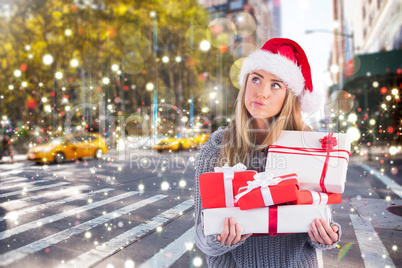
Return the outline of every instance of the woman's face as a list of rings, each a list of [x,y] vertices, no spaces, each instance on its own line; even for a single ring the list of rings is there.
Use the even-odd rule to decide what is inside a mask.
[[[248,77],[246,90],[245,95],[245,105],[248,111],[252,117],[259,118],[264,118],[268,119],[278,114],[282,107],[286,94],[286,87],[283,81],[275,76],[263,70],[257,70],[251,72]]]

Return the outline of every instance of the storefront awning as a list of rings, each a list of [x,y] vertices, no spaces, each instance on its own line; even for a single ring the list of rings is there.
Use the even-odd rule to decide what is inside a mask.
[[[390,51],[374,53],[370,54],[356,55],[353,59],[349,61],[345,64],[344,75],[344,85],[359,84],[360,82],[368,77],[383,76],[388,76],[402,73],[402,50],[393,50],[395,51]]]

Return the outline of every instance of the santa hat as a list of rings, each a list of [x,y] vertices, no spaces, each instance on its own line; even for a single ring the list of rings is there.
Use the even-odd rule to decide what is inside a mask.
[[[257,70],[264,70],[280,78],[299,100],[300,102],[302,112],[311,112],[318,108],[321,102],[321,94],[313,89],[310,66],[307,58],[302,48],[295,42],[289,39],[281,38],[275,38],[267,41],[261,49],[250,54],[243,63],[240,73],[240,84],[242,86],[246,77],[250,72]]]

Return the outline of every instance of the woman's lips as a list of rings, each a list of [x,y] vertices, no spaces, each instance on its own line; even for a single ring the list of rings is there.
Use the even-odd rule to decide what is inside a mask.
[[[264,106],[266,105],[262,102],[258,101],[253,101],[252,103],[258,106]]]

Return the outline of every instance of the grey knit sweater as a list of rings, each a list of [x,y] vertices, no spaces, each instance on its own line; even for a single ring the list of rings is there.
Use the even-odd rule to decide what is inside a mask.
[[[202,147],[196,161],[195,190],[195,241],[200,250],[206,254],[208,267],[243,267],[247,268],[254,267],[318,267],[316,253],[315,249],[331,249],[335,247],[336,243],[328,246],[312,242],[307,233],[294,234],[271,236],[266,235],[260,236],[251,236],[244,241],[231,246],[226,246],[219,243],[216,239],[216,235],[204,236],[202,227],[201,216],[202,209],[198,181],[200,174],[207,172],[212,172],[220,152],[220,146],[225,129],[224,127],[220,127],[216,132],[212,133],[208,140]],[[257,170],[261,172],[265,170],[264,152],[254,151],[252,161],[247,168]],[[341,230],[339,224],[331,222],[331,225],[337,225],[339,228],[339,239],[341,235]]]

